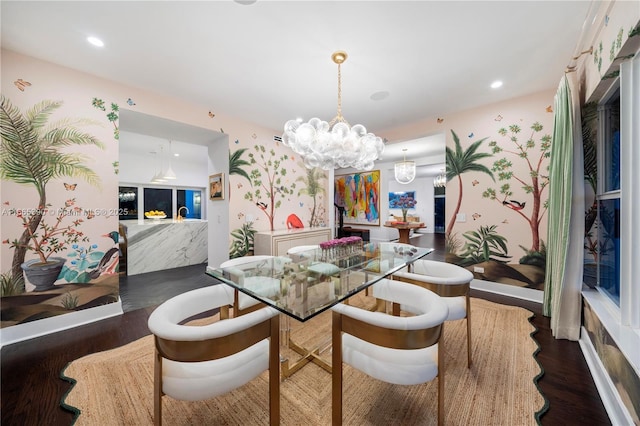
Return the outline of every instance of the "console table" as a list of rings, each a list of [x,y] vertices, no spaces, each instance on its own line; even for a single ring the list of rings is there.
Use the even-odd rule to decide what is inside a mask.
[[[325,227],[316,227],[312,228],[305,228],[257,232],[254,236],[254,255],[266,255],[281,256],[285,255],[290,248],[305,245],[316,245],[320,243],[331,239],[331,228]]]
[[[425,228],[424,223],[420,222],[419,223],[413,222],[386,222],[384,225],[385,227],[394,228],[399,231],[399,243],[410,244],[409,234],[412,229],[416,229]]]

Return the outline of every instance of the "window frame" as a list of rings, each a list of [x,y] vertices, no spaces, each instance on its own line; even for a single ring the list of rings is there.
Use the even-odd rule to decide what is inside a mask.
[[[620,98],[618,102],[621,110],[622,94],[620,90],[620,78],[617,78],[613,84],[607,90],[598,103],[597,111],[598,115],[597,154],[597,163],[598,171],[597,190],[595,196],[598,207],[598,232],[597,236],[599,243],[601,238],[602,224],[600,216],[601,211],[600,206],[601,201],[618,200],[621,206],[623,197],[622,184],[620,181],[620,188],[616,189],[608,190],[610,177],[609,175],[611,158],[610,145],[611,128],[612,126],[610,110],[611,110],[612,101],[616,96]],[[617,296],[618,302],[614,301],[614,296],[609,292],[601,288],[601,277],[602,253],[598,254],[596,289],[611,302],[611,309],[618,312],[622,297],[622,252],[620,254],[620,274],[618,278],[620,290]],[[620,131],[621,133],[620,148],[622,151],[622,127]],[[620,159],[620,169],[619,173],[621,176],[622,170],[622,162]],[[620,252],[622,251],[622,242],[620,242]],[[619,225],[622,230],[621,219]],[[620,208],[622,217],[622,205]]]
[[[640,339],[640,283],[637,279],[640,275],[640,250],[636,249],[634,242],[640,241],[640,167],[640,121],[632,118],[640,115],[640,50],[633,58],[621,63],[619,76],[598,102],[598,178],[596,200],[609,200],[618,198],[620,202],[620,302],[618,306],[606,292],[597,285],[596,290],[601,297],[598,304],[605,309],[614,322],[613,326],[621,332],[625,330]],[[606,169],[605,165],[604,138],[609,128],[608,117],[605,113],[605,106],[619,89],[620,97],[620,190],[605,191],[603,175]],[[640,367],[640,357],[636,365]]]

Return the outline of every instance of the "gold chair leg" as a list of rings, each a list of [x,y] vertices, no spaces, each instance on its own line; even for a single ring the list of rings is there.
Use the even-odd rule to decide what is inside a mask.
[[[225,320],[230,318],[229,310],[229,306],[228,305],[226,306],[221,306],[220,309],[220,318],[221,320]]]
[[[162,423],[162,358],[160,354],[156,348],[154,354],[154,412],[153,421],[155,426],[160,426]]]
[[[438,426],[444,426],[444,390],[445,368],[444,334],[444,323],[442,326],[440,338],[438,342],[438,411],[437,415],[438,421]]]
[[[280,422],[280,371],[279,338],[280,334],[279,315],[275,315],[270,322],[271,332],[269,351],[269,389],[270,423],[271,426],[277,426]]]
[[[472,363],[472,351],[471,328],[471,324],[470,315],[471,311],[470,302],[470,297],[468,292],[466,298],[466,307],[467,311],[466,312],[467,338],[468,360],[468,368],[470,368]]]
[[[342,375],[343,371],[342,354],[342,317],[339,313],[333,312],[332,315],[332,425],[335,426],[342,425]]]

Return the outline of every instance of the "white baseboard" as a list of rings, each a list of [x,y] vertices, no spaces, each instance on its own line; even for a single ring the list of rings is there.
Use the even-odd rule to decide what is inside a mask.
[[[582,326],[579,342],[582,351],[599,394],[612,425],[630,425],[634,424],[632,419],[628,411],[621,400],[617,391],[602,363],[592,343],[588,337],[588,331]]]
[[[116,302],[53,317],[7,327],[0,329],[0,348],[15,343],[22,341],[65,330],[104,319],[123,314],[121,299]]]

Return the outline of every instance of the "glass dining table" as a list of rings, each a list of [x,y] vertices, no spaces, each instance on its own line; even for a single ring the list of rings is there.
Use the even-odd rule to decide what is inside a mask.
[[[313,362],[330,372],[331,368],[330,364],[318,355],[322,348],[307,349],[299,346],[290,337],[289,317],[305,323],[335,305],[344,301],[432,252],[432,248],[422,248],[402,244],[383,242],[366,242],[344,247],[317,248],[300,252],[287,256],[276,256],[254,261],[247,259],[246,263],[224,268],[208,267],[206,273],[212,277],[257,300],[280,311],[283,331],[281,342],[303,356],[291,366],[287,359],[282,362],[282,376],[288,377],[308,362]]]

